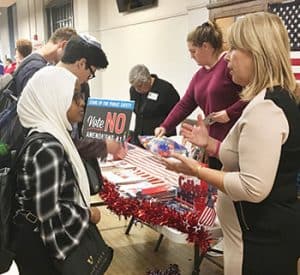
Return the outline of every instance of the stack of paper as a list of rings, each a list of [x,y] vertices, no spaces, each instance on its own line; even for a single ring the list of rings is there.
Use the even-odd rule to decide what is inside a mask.
[[[135,170],[125,169],[117,169],[119,170],[109,171],[104,171],[102,172],[102,176],[108,181],[115,184],[126,184],[144,181],[144,179],[140,176],[135,174],[134,171]]]
[[[150,183],[146,181],[142,181],[144,182],[138,182],[138,183],[122,185],[119,187],[119,191],[128,195],[131,197],[136,197],[137,193],[146,188],[148,188],[154,186]]]

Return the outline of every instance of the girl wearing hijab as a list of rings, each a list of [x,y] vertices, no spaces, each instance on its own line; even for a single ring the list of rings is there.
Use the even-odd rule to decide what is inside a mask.
[[[14,220],[15,224],[15,242],[16,262],[19,269],[20,275],[60,274],[59,265],[80,242],[88,227],[90,222],[97,223],[100,219],[100,211],[96,208],[88,208],[81,198],[80,191],[89,206],[90,193],[87,175],[81,159],[69,133],[72,129],[71,124],[82,120],[84,113],[84,101],[76,87],[77,80],[76,76],[66,69],[61,67],[48,66],[42,69],[33,76],[24,89],[19,101],[17,109],[21,125],[29,131],[28,135],[34,135],[38,133],[45,133],[45,138],[40,138],[31,143],[27,148],[19,163],[17,171],[17,190],[16,194],[17,208]]]

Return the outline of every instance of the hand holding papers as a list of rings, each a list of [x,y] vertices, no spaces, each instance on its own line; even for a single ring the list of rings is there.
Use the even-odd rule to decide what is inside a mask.
[[[182,145],[178,143],[170,138],[165,137],[145,136],[139,136],[140,141],[143,146],[152,153],[157,154],[164,157],[168,157],[171,153],[175,152],[176,153],[187,155],[187,149]]]

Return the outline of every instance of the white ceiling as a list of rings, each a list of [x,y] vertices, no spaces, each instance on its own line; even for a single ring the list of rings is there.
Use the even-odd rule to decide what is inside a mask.
[[[8,7],[15,3],[17,1],[15,0],[0,0],[0,8],[3,7]]]

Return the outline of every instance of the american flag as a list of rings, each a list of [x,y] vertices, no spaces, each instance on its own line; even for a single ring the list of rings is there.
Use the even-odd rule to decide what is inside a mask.
[[[129,163],[131,164],[141,171],[143,171],[149,175],[164,182],[166,182],[174,186],[178,186],[178,174],[174,172],[167,170],[157,157],[156,157],[151,153],[150,152],[135,146],[134,145],[134,149],[129,149],[126,157],[124,160]],[[128,145],[130,146],[129,148],[133,147],[132,145]]]
[[[207,205],[199,218],[198,223],[202,225],[209,226],[213,226],[215,224],[216,216],[216,212],[214,208],[208,206]]]
[[[136,167],[136,171],[146,179],[154,184],[157,183],[167,183],[173,186],[178,186],[178,181],[179,175],[175,172],[167,170],[157,157],[156,157],[150,152],[135,146],[129,145],[129,148],[134,148],[128,150],[128,153],[124,160],[129,163]],[[198,223],[205,226],[213,226],[216,218],[216,213],[214,205],[210,199],[209,202],[205,207],[198,220]]]
[[[291,59],[293,71],[297,80],[300,81],[300,51],[292,51],[291,54]]]
[[[291,60],[293,71],[297,80],[300,80],[300,0],[296,0],[294,1],[290,1],[286,3],[269,4],[269,11],[278,15],[283,21],[288,31],[291,45]]]

